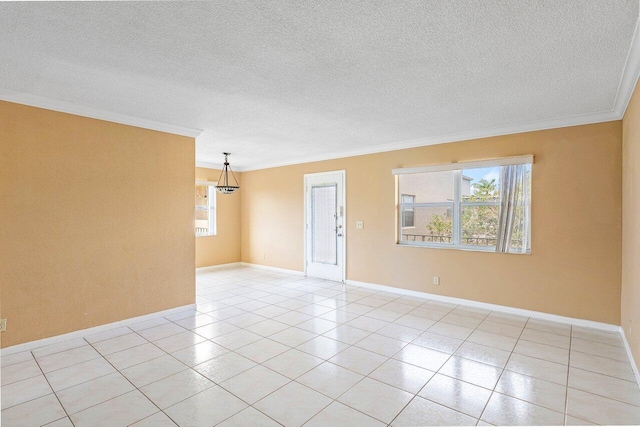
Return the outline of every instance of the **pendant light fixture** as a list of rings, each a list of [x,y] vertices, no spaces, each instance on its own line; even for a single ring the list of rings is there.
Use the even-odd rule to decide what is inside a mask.
[[[224,194],[230,194],[234,192],[240,188],[234,174],[229,165],[228,159],[227,159],[230,153],[224,153],[225,159],[224,166],[217,184],[215,187],[218,192]],[[232,176],[235,182],[235,186],[230,184],[229,177],[228,176],[230,171]]]

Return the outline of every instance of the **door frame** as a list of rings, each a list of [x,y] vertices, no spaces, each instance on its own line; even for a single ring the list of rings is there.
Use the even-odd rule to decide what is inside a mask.
[[[315,173],[304,174],[303,179],[303,233],[304,266],[304,276],[307,277],[307,268],[308,264],[307,251],[308,237],[307,226],[308,210],[307,187],[308,178],[314,177],[318,177],[323,175],[338,174],[342,175],[342,196],[341,205],[343,210],[342,219],[343,217],[342,238],[342,278],[341,282],[346,284],[346,260],[347,256],[346,252],[347,224],[346,193],[346,170],[337,170],[335,171],[331,171]]]

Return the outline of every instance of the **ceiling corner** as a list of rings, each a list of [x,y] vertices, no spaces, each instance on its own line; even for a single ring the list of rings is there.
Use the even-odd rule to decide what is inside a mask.
[[[630,46],[629,51],[618,89],[613,111],[615,112],[618,119],[622,119],[626,110],[637,83],[640,73],[640,21],[637,21],[633,37]]]

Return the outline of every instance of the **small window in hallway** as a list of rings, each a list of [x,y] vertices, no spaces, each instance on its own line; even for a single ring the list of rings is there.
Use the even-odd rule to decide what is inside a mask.
[[[215,182],[201,181],[196,181],[195,192],[195,232],[197,236],[216,235],[216,199]]]

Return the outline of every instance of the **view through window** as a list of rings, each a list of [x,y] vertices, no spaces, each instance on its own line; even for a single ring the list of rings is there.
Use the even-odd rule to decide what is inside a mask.
[[[399,174],[399,228],[399,243],[435,247],[446,247],[516,253],[530,253],[530,234],[531,164],[525,164],[454,170]]]
[[[195,188],[195,230],[196,236],[213,235],[217,234],[215,226],[216,222],[215,211],[215,183],[213,183],[202,181],[197,181]]]

